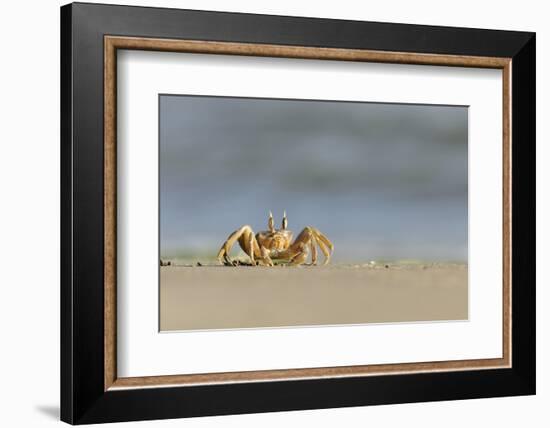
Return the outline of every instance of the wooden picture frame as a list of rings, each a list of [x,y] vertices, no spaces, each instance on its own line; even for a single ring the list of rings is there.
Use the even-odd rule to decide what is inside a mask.
[[[535,34],[529,33],[240,14],[84,4],[75,3],[61,8],[61,147],[62,228],[61,358],[61,419],[73,424],[331,407],[528,394],[535,393],[535,88]],[[502,69],[503,76],[503,287],[502,358],[374,365],[122,378],[116,374],[116,55],[117,49],[129,49],[195,53],[453,66]]]

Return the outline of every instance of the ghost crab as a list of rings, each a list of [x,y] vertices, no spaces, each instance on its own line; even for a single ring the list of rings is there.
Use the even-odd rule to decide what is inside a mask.
[[[229,235],[219,251],[217,257],[222,264],[229,265],[236,265],[229,256],[232,246],[237,242],[250,259],[250,265],[274,266],[276,264],[305,265],[311,253],[311,265],[317,265],[317,246],[325,256],[324,265],[328,264],[334,247],[330,240],[317,229],[307,225],[292,243],[293,233],[288,228],[288,222],[285,211],[283,215],[281,230],[274,227],[273,213],[269,212],[268,230],[255,233],[249,225],[244,225]]]

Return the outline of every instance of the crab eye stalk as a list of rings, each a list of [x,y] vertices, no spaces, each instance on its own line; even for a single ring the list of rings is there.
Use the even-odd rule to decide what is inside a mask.
[[[285,230],[287,229],[288,224],[287,215],[286,217],[286,212],[285,210],[283,214],[282,225],[282,229]]]
[[[274,226],[274,222],[272,213],[270,211],[269,216],[268,223],[268,227],[271,232],[273,232],[275,228]]]

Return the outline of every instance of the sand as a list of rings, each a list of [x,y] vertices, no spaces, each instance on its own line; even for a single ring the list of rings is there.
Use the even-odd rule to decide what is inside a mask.
[[[367,264],[358,265],[332,265],[324,267],[281,267],[169,266],[161,267],[160,314],[161,330],[186,330],[251,328],[401,322],[453,320],[465,320],[468,316],[467,266],[456,264],[410,264]]]

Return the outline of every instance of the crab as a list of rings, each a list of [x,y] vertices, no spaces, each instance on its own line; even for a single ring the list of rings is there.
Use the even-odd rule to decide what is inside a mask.
[[[317,246],[324,255],[324,265],[328,264],[334,248],[332,242],[315,227],[306,226],[292,243],[293,232],[288,229],[288,219],[284,211],[281,229],[276,229],[274,223],[273,216],[270,211],[268,221],[268,230],[259,232],[255,234],[251,226],[245,225],[231,233],[218,252],[217,258],[223,265],[235,265],[228,254],[233,246],[237,242],[250,259],[250,265],[274,266],[276,264],[286,264],[295,266],[307,264],[308,257],[311,253],[311,261],[309,265],[317,265]]]

